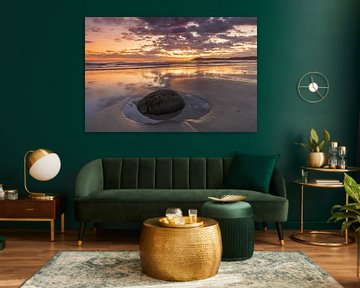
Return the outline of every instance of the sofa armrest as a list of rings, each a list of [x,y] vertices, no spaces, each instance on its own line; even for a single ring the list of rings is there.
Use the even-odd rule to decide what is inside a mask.
[[[284,178],[281,172],[276,168],[275,168],[271,179],[269,193],[273,195],[282,197],[287,198],[286,190],[286,186]]]
[[[102,159],[96,159],[84,165],[79,171],[75,181],[75,200],[89,195],[94,192],[98,191],[103,190],[103,174]]]

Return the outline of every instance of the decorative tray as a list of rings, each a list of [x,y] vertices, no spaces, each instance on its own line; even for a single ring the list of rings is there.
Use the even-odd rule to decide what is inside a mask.
[[[159,219],[159,223],[161,226],[173,228],[191,228],[198,227],[203,225],[203,221],[198,217],[198,222],[192,223],[190,222],[190,218],[191,217],[185,216],[185,224],[180,224],[170,223],[166,217],[164,217]]]
[[[223,202],[221,203],[228,202],[233,202],[242,201],[246,199],[246,196],[240,195],[225,195],[220,198],[212,197],[208,197],[208,199],[209,199],[216,202]]]

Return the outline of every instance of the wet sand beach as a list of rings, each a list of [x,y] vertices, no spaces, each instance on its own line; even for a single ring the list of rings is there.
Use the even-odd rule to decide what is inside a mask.
[[[85,128],[87,132],[255,132],[257,125],[257,95],[256,74],[236,78],[236,74],[216,75],[197,75],[186,73],[179,74],[166,72],[159,74],[144,69],[133,74],[122,71],[86,71],[86,109]],[[210,106],[210,111],[199,119],[185,118],[180,122],[182,118],[172,119],[152,124],[147,124],[129,119],[124,112],[124,108],[132,99],[141,97],[159,88],[171,89],[183,95],[191,95],[205,100]]]

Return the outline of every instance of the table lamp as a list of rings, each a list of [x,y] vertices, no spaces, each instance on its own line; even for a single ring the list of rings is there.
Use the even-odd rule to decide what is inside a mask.
[[[53,196],[40,193],[30,192],[27,187],[27,170],[29,170],[29,174],[34,178],[40,181],[47,181],[55,177],[58,173],[60,171],[61,163],[59,156],[51,151],[47,149],[38,149],[36,150],[31,150],[27,152],[24,157],[24,187],[30,198],[45,199],[53,199]]]

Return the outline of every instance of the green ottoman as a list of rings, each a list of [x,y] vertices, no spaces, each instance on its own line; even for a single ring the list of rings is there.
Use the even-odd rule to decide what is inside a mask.
[[[219,224],[221,232],[223,247],[222,260],[228,261],[245,260],[252,257],[254,249],[254,224],[253,211],[250,204],[242,201],[223,204],[218,202],[208,201],[201,206],[201,216],[216,219]]]

